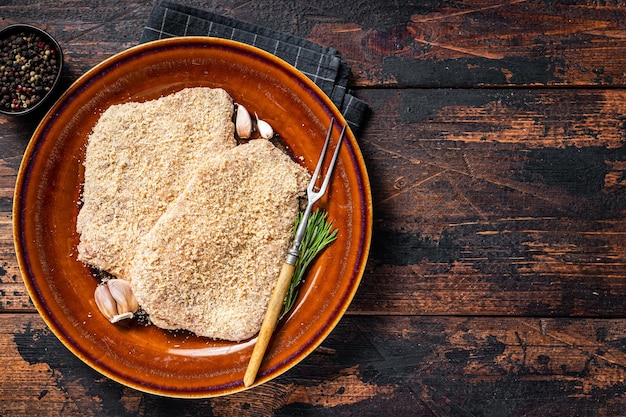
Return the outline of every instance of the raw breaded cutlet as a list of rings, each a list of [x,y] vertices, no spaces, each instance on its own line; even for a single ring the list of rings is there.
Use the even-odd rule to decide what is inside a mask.
[[[190,330],[200,336],[237,341],[249,338],[258,332],[288,246],[293,237],[293,227],[299,208],[299,200],[310,178],[307,171],[266,140],[258,139],[212,157],[194,174],[186,188],[170,205],[151,230],[140,239],[130,272],[132,289],[137,299],[154,324],[162,328]]]
[[[78,259],[97,268],[107,271],[120,278],[128,279],[127,270],[132,260],[139,238],[148,232],[210,154],[220,153],[236,146],[232,119],[234,107],[231,97],[222,89],[202,88],[189,88],[158,99],[142,103],[132,102],[112,106],[104,111],[89,137],[84,161],[85,177],[81,208],[77,220],[77,231],[81,234],[78,249]]]

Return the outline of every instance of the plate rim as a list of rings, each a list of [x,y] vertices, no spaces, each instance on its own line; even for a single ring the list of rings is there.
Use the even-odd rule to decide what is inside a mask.
[[[29,265],[30,259],[26,253],[20,230],[24,215],[23,199],[28,177],[30,164],[45,138],[44,132],[49,124],[54,122],[54,114],[61,109],[66,102],[100,72],[119,62],[161,48],[170,48],[188,45],[201,45],[207,47],[227,47],[258,56],[297,79],[316,95],[315,99],[322,101],[323,106],[341,123],[345,123],[343,116],[327,95],[311,80],[288,63],[273,55],[256,47],[243,43],[225,39],[197,36],[190,36],[163,39],[137,45],[115,54],[99,63],[83,74],[65,91],[40,122],[33,134],[24,152],[16,180],[12,212],[13,240],[21,276],[33,303],[45,323],[66,348],[90,367],[113,380],[137,390],[166,397],[183,398],[205,398],[234,393],[251,388],[237,385],[227,388],[222,386],[216,394],[206,387],[201,390],[190,392],[183,389],[161,389],[144,385],[139,381],[129,380],[129,375],[116,373],[103,363],[97,363],[85,353],[78,342],[71,337],[57,321],[49,309]],[[256,386],[275,378],[292,368],[303,360],[324,341],[343,317],[356,293],[364,273],[371,245],[373,218],[373,211],[370,182],[363,158],[353,133],[350,130],[347,142],[352,149],[350,153],[352,166],[358,167],[359,193],[364,203],[360,208],[364,235],[360,241],[358,262],[350,279],[353,283],[352,288],[344,293],[340,303],[336,307],[336,311],[328,321],[321,332],[308,340],[293,356],[287,363],[280,363],[260,373],[252,387]]]

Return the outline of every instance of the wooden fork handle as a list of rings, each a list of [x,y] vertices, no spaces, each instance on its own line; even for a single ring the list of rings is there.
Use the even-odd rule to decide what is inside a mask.
[[[291,282],[295,266],[285,262],[282,266],[277,282],[274,289],[256,342],[247,368],[243,380],[246,387],[251,386],[254,382],[270,340],[275,329],[278,318],[282,310],[286,294]]]

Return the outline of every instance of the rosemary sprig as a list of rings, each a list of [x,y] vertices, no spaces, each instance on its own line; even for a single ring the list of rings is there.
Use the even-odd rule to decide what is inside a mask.
[[[300,255],[296,262],[292,280],[285,299],[283,310],[280,317],[284,317],[291,309],[294,305],[298,294],[298,288],[309,265],[318,254],[336,239],[338,230],[332,228],[332,222],[327,220],[327,212],[323,210],[316,210],[310,216],[300,247]],[[295,223],[294,231],[296,230],[302,218],[303,213],[301,211]]]

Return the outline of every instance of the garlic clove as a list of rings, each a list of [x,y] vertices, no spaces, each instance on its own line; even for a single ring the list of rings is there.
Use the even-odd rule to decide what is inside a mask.
[[[112,296],[106,283],[97,286],[94,295],[95,301],[97,306],[101,312],[108,320],[112,320],[114,316],[118,314],[117,311],[117,304]]]
[[[107,284],[111,295],[117,304],[117,314],[133,313],[139,308],[138,303],[133,293],[129,282],[121,279],[112,279],[107,282]]]
[[[236,120],[235,124],[237,136],[242,139],[246,139],[250,137],[252,133],[252,119],[247,109],[241,104],[237,104]]]
[[[256,119],[257,128],[261,137],[266,139],[270,139],[274,136],[274,132],[273,129],[269,123],[261,119],[259,119],[258,114],[255,113]]]
[[[127,281],[119,279],[111,279],[97,286],[94,295],[96,304],[103,315],[113,324],[125,319],[132,318],[134,312],[138,310],[139,306],[137,301],[133,294],[131,286]]]

